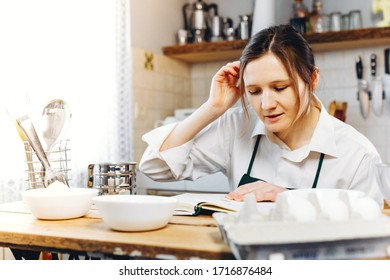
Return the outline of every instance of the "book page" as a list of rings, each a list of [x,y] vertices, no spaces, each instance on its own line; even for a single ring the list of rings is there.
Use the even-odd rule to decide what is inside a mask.
[[[195,212],[193,208],[201,202],[206,202],[220,206],[225,206],[223,205],[229,206],[230,201],[225,198],[226,194],[206,193],[184,193],[173,197],[178,198],[178,203],[174,213],[178,215],[180,214],[180,211],[182,215],[188,214],[186,215],[191,215]],[[238,203],[240,202],[235,202]],[[236,208],[237,210],[237,205]]]
[[[201,203],[202,208],[211,210],[215,211],[228,212],[238,212],[241,208],[245,202],[230,200],[226,198],[226,194],[216,193],[184,193],[173,197],[178,198],[178,203],[175,211],[175,215],[192,215],[194,212],[194,207],[200,203]],[[261,202],[256,204],[258,209],[261,213],[267,212],[275,204],[270,202]]]

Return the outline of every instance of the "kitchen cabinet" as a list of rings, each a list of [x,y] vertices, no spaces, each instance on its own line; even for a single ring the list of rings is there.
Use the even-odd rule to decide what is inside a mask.
[[[370,28],[333,32],[305,34],[305,36],[312,47],[314,52],[332,51],[333,50],[348,49],[377,46],[381,45],[390,44],[390,27],[385,27],[381,28]],[[235,40],[233,41],[209,42],[181,45],[183,46],[178,45],[163,47],[163,51],[164,55],[189,63],[193,63],[214,61],[238,59],[243,49],[247,43],[247,40]]]

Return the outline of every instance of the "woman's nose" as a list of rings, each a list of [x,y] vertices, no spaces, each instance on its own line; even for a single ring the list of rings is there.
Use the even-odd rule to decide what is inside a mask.
[[[276,107],[276,101],[274,96],[272,92],[266,91],[264,91],[261,97],[262,99],[262,103],[261,105],[263,110],[268,110]]]

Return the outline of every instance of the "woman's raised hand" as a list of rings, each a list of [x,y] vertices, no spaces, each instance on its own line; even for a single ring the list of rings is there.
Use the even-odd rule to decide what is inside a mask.
[[[240,62],[236,61],[227,64],[219,69],[217,73],[213,77],[211,85],[209,100],[206,102],[211,106],[214,113],[221,115],[228,109],[234,105],[238,100],[241,97],[238,85],[237,84],[239,80]]]
[[[212,82],[209,99],[203,104],[192,114],[184,120],[178,123],[168,136],[160,147],[160,151],[163,151],[173,147],[177,147],[187,142],[192,139],[204,128],[226,112],[226,110],[233,106],[240,97],[240,93],[237,84],[239,80],[240,63],[237,61],[235,62],[229,63],[221,68],[213,77]]]

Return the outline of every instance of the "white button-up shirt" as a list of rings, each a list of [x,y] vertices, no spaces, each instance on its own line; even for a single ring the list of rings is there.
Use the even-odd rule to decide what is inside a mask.
[[[193,180],[206,175],[220,171],[228,177],[232,191],[236,188],[243,174],[247,172],[257,136],[262,135],[250,175],[276,185],[288,188],[312,188],[318,166],[321,152],[325,155],[318,181],[317,188],[333,188],[357,190],[363,191],[383,206],[383,198],[379,189],[374,170],[374,164],[382,161],[375,147],[367,138],[352,127],[329,115],[326,110],[322,107],[319,120],[309,144],[296,150],[292,150],[273,134],[267,132],[265,126],[254,112],[249,110],[249,120],[241,107],[235,107],[230,109],[222,116],[200,132],[194,139],[178,147],[159,152],[162,143],[175,126],[175,124],[160,127],[144,135],[142,139],[149,145],[142,158],[139,167],[140,171],[155,180]]]

